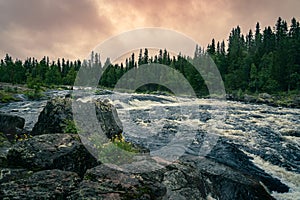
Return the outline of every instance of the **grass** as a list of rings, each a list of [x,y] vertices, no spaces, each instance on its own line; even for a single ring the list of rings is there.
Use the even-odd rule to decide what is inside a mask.
[[[65,133],[76,134],[78,133],[76,125],[74,121],[73,120],[65,119],[64,122],[65,123],[63,131]]]
[[[2,103],[6,103],[18,101],[22,100],[15,97],[18,94],[22,94],[26,95],[29,100],[37,100],[43,97],[42,90],[43,92],[42,88],[38,87],[36,87],[33,89],[29,89],[29,88],[22,85],[15,86],[7,83],[0,83],[0,102]]]
[[[18,93],[18,88],[16,87],[4,86],[4,87],[0,89],[0,102],[2,103],[6,103],[11,102],[19,100],[13,96]]]
[[[116,137],[111,140],[105,141],[101,137],[101,136],[92,135],[89,139],[95,150],[96,148],[98,160],[102,162],[103,163],[110,163],[119,165],[122,164],[133,162],[133,159],[136,154],[139,153],[139,149],[135,148],[132,143],[125,141],[125,138],[122,136]]]
[[[15,101],[17,101],[17,99],[15,98],[13,93],[5,92],[4,90],[0,90],[0,102],[3,103],[7,103]]]

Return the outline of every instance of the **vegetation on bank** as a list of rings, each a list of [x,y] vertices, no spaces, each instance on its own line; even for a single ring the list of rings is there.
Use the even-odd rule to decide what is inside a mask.
[[[225,41],[218,42],[213,39],[211,43],[205,48],[197,46],[193,58],[183,55],[171,56],[169,52],[165,49],[159,51],[157,55],[150,55],[148,49],[141,49],[138,57],[134,53],[122,63],[112,64],[108,58],[103,65],[100,60],[100,54],[92,52],[89,60],[79,61],[81,60],[72,61],[61,59],[51,62],[47,56],[39,61],[34,58],[28,58],[24,62],[18,59],[14,60],[8,55],[0,62],[0,82],[5,82],[15,84],[26,84],[31,90],[27,95],[34,97],[39,96],[41,88],[59,85],[72,85],[80,68],[86,69],[83,74],[88,80],[82,81],[83,85],[89,85],[94,82],[98,83],[100,87],[113,88],[121,77],[130,70],[134,70],[137,75],[141,65],[145,64],[154,63],[166,65],[183,75],[192,87],[198,97],[204,97],[208,95],[208,90],[203,78],[193,66],[193,64],[199,64],[205,67],[206,63],[202,63],[208,56],[212,58],[217,66],[224,82],[227,93],[236,95],[238,97],[247,94],[254,96],[263,93],[271,94],[272,96],[293,98],[299,94],[300,90],[300,28],[299,23],[294,17],[291,21],[290,25],[279,17],[274,27],[269,26],[262,29],[259,23],[257,23],[254,31],[250,30],[247,35],[243,35],[240,27],[233,28],[228,39],[228,47],[225,47]],[[159,91],[169,93],[168,89],[160,85],[154,84],[148,84],[139,88],[137,92],[150,92]],[[3,93],[0,94],[3,102],[13,100],[13,96],[9,92]],[[214,77],[210,73],[202,75],[213,81]],[[133,77],[125,83],[129,85],[138,77]],[[93,80],[96,74],[102,74],[100,80]],[[168,74],[165,76],[176,76],[173,74]],[[151,74],[143,74],[144,77]]]
[[[43,93],[45,90],[45,88],[44,87],[40,87],[37,85],[36,85],[32,88],[28,88],[27,86],[23,85],[13,85],[5,83],[0,83],[0,103],[6,103],[24,100],[21,98],[25,98],[29,100],[38,100],[44,96]]]

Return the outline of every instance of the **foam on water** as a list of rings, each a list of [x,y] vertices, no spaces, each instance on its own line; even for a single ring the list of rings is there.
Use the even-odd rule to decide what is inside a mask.
[[[274,178],[278,178],[281,182],[287,185],[290,189],[291,190],[287,193],[281,193],[273,192],[271,195],[278,200],[299,200],[300,198],[300,174],[288,171],[285,169],[276,165],[274,165],[269,162],[264,160],[260,157],[249,153],[244,151],[247,155],[253,158],[252,162],[257,166],[262,169],[267,173],[274,177]]]

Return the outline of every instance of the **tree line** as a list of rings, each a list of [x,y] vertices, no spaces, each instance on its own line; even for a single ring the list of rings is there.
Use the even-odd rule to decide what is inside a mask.
[[[80,60],[75,61],[71,61],[63,59],[59,59],[55,62],[54,60],[50,62],[49,57],[44,57],[39,61],[34,58],[27,58],[23,63],[20,59],[13,60],[12,57],[6,54],[5,58],[1,59],[0,68],[0,81],[15,84],[28,84],[29,86],[40,85],[46,86],[57,85],[73,85],[76,75],[82,64]]]
[[[250,30],[246,36],[242,35],[239,25],[231,31],[228,41],[228,47],[226,52],[224,48],[224,41],[216,43],[214,38],[207,48],[207,51],[212,57],[216,63],[222,75],[227,90],[231,91],[238,90],[253,92],[266,92],[270,93],[283,92],[294,90],[300,90],[300,30],[299,23],[294,17],[291,21],[289,27],[286,21],[279,17],[274,27],[272,29],[270,26],[266,27],[262,31],[259,23],[256,24],[255,31]]]
[[[80,68],[87,69],[84,77],[94,77],[98,73],[102,73],[100,81],[91,79],[87,81],[93,82],[97,81],[100,86],[112,88],[122,76],[130,70],[138,71],[140,66],[144,64],[155,63],[166,65],[179,72],[183,75],[190,84],[198,96],[203,96],[208,94],[207,84],[203,79],[214,81],[214,74],[205,73],[200,75],[193,65],[197,64],[204,68],[209,65],[207,57],[212,58],[221,74],[227,92],[232,93],[238,91],[249,93],[253,93],[264,92],[271,93],[295,91],[300,91],[300,28],[299,23],[294,17],[289,26],[286,21],[279,17],[274,27],[269,26],[261,30],[260,24],[257,23],[254,31],[249,30],[248,34],[243,35],[240,27],[233,28],[227,41],[216,42],[213,38],[207,48],[196,46],[195,52],[193,57],[187,57],[183,55],[172,56],[166,49],[160,50],[157,55],[150,55],[148,49],[141,49],[137,56],[134,53],[122,63],[112,64],[109,57],[103,65],[100,60],[100,54],[92,52],[90,59],[81,61],[80,60],[72,61],[63,59],[50,62],[48,56],[38,61],[34,58],[28,58],[23,62],[19,59],[14,60],[8,54],[1,60],[0,67],[0,81],[16,84],[24,84],[33,85],[38,84],[47,86],[52,85],[72,85]],[[154,84],[148,84],[139,89],[142,91],[169,90],[162,86]],[[135,77],[128,81],[129,85],[134,81]],[[169,74],[169,76],[176,76],[176,74]],[[145,77],[150,74],[144,74]]]

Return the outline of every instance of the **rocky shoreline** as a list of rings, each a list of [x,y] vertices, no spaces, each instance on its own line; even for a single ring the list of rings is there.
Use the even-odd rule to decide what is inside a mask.
[[[91,155],[76,132],[70,131],[75,129],[70,122],[74,120],[71,105],[71,98],[56,98],[49,101],[41,113],[38,120],[30,134],[23,136],[24,118],[0,113],[0,172],[0,199],[107,199],[229,199],[274,199],[269,193],[275,191],[280,193],[287,192],[290,188],[255,166],[247,155],[240,150],[236,145],[229,143],[225,140],[220,139],[210,153],[204,157],[199,157],[184,155],[178,161],[158,170],[140,173],[128,172],[109,167]],[[97,118],[108,139],[118,138],[122,137],[122,127],[116,116],[115,108],[107,102],[97,101],[92,102],[95,106]],[[15,143],[14,135],[20,135]]]
[[[241,95],[231,94],[227,94],[226,99],[232,101],[236,101],[248,103],[261,104],[265,104],[270,106],[279,107],[296,108],[300,108],[300,94],[291,96],[287,95],[285,97],[283,96],[275,95],[271,95],[267,93],[259,93],[261,94],[253,95],[247,94]]]

